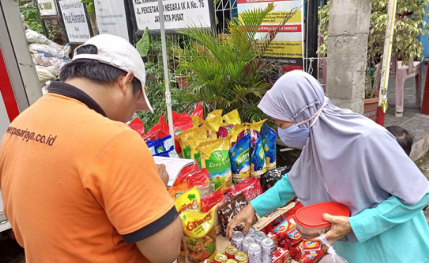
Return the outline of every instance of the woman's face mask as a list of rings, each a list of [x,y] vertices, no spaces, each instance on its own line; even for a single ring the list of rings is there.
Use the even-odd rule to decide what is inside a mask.
[[[288,146],[296,148],[300,148],[304,147],[306,143],[309,136],[309,132],[310,132],[309,128],[301,128],[299,127],[295,124],[294,124],[287,128],[279,128],[278,131],[280,139]]]

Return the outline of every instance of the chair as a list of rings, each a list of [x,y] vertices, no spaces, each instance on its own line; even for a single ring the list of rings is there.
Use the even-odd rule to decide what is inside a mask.
[[[421,61],[416,61],[412,58],[409,59],[408,65],[402,65],[402,61],[398,61],[395,56],[395,58],[392,62],[392,67],[391,74],[394,73],[396,82],[396,103],[395,116],[399,117],[403,117],[404,105],[404,88],[405,80],[412,77],[415,77],[416,87],[416,93],[415,102],[417,107],[421,107],[421,92],[422,72]]]
[[[404,88],[405,80],[412,77],[415,77],[416,85],[416,97],[415,102],[417,107],[420,107],[421,103],[421,93],[422,69],[420,61],[416,61],[412,58],[409,59],[408,65],[402,65],[402,61],[399,61],[396,56],[392,57],[390,65],[390,75],[395,75],[396,104],[395,111],[395,117],[402,117],[404,109]],[[377,64],[375,68],[377,69],[381,64]]]

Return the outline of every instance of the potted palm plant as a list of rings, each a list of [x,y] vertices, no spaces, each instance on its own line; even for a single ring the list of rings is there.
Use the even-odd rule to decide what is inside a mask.
[[[255,40],[255,36],[265,17],[274,9],[270,4],[266,9],[256,9],[243,12],[238,19],[228,22],[228,34],[220,34],[215,30],[205,30],[195,27],[180,31],[190,39],[182,47],[178,45],[173,47],[173,51],[179,63],[179,69],[176,73],[188,72],[188,77],[191,81],[190,86],[175,91],[172,95],[184,104],[192,107],[203,100],[206,110],[222,109],[227,112],[237,108],[244,121],[260,120],[266,116],[257,108],[257,104],[266,90],[271,86],[266,77],[273,75],[273,67],[263,57],[268,47],[278,31],[294,13],[289,14],[280,25],[278,29],[270,34],[263,40]]]

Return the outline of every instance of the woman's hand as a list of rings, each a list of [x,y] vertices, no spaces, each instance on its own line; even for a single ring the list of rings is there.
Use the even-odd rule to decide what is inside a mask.
[[[351,225],[350,225],[348,217],[342,216],[333,216],[328,214],[324,214],[323,217],[324,219],[332,224],[331,229],[326,233],[324,235],[331,245],[333,245],[335,241],[342,238],[352,231]]]
[[[234,228],[242,223],[246,224],[244,226],[243,234],[247,234],[251,226],[256,220],[256,215],[254,210],[251,204],[250,204],[244,208],[233,220],[229,222],[226,233],[229,238],[231,239]]]

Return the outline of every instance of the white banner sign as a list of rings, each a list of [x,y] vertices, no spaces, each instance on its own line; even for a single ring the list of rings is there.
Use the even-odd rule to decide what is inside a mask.
[[[41,17],[42,16],[55,16],[58,14],[56,6],[54,0],[38,0],[37,2]]]
[[[84,7],[80,0],[63,0],[58,2],[60,7],[69,40],[70,43],[82,43],[90,38],[90,31],[89,26]]]
[[[164,6],[165,29],[170,30],[184,29],[189,27],[196,26],[206,28],[211,27],[211,18],[214,14],[211,13],[209,6],[209,2],[214,0],[163,0]],[[160,28],[158,0],[133,0],[135,15],[136,15],[137,25],[139,30],[143,30],[147,27],[151,30],[159,30]]]
[[[100,34],[110,34],[114,35],[119,36],[129,41],[127,22],[126,18],[125,5],[123,0],[95,0],[94,2],[98,29]]]

